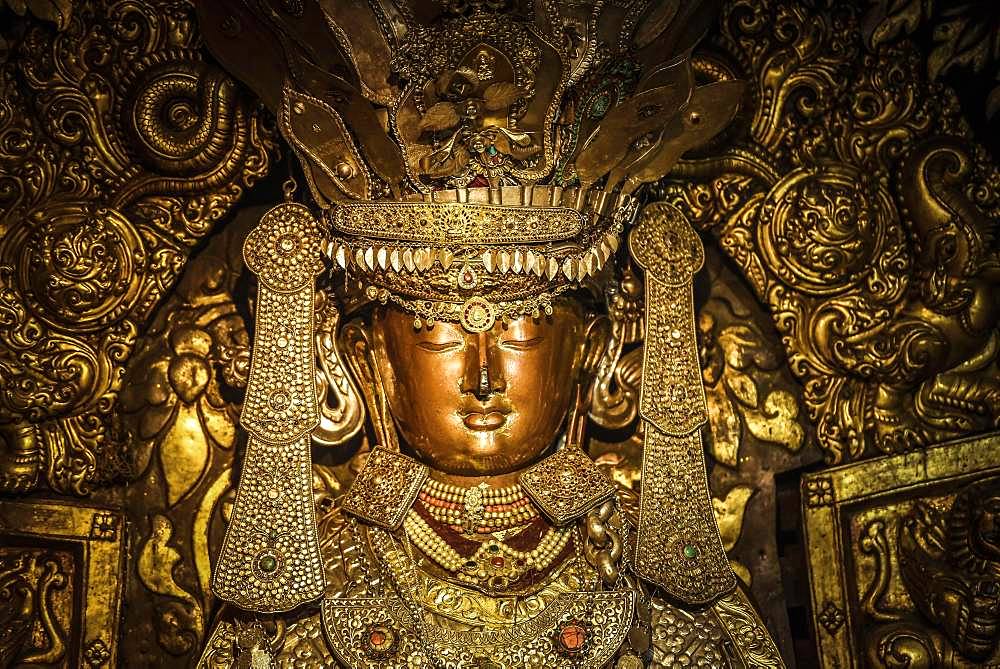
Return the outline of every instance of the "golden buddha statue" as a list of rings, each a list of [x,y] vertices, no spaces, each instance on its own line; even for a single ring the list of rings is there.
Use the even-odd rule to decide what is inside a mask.
[[[734,577],[721,543],[708,492],[701,434],[707,418],[695,339],[692,277],[704,261],[700,239],[677,209],[658,202],[641,208],[641,186],[662,176],[683,152],[710,139],[732,119],[742,85],[694,72],[687,55],[711,15],[707,5],[653,0],[626,3],[448,0],[363,2],[228,0],[202,3],[200,15],[207,42],[219,60],[270,104],[303,169],[309,199],[296,203],[293,185],[246,239],[244,258],[259,280],[252,362],[242,421],[250,436],[226,536],[213,573],[213,593],[228,604],[208,640],[200,666],[495,667],[781,667],[775,645]],[[607,419],[607,394],[629,330],[642,333],[642,389],[635,402],[645,444],[639,493],[616,485],[588,454],[587,423]],[[344,494],[317,512],[312,489],[312,443],[337,449],[364,428],[363,467]],[[323,390],[338,395],[344,411],[319,431],[316,335],[317,303],[336,311],[330,357],[348,373]],[[607,308],[631,261],[644,271],[642,316]]]

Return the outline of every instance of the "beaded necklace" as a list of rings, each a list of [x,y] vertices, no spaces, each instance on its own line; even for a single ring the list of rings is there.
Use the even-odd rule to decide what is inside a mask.
[[[416,511],[410,509],[403,523],[404,530],[412,542],[427,556],[445,570],[454,574],[459,581],[472,585],[485,586],[491,590],[501,590],[530,572],[547,570],[563,551],[572,537],[571,528],[549,528],[534,549],[524,551],[515,549],[494,538],[487,539],[470,557],[463,557],[427,524]]]
[[[430,515],[436,520],[466,534],[488,534],[524,525],[538,516],[538,512],[519,484],[498,488],[493,488],[484,483],[468,488],[442,482],[429,478],[425,482],[418,496]]]

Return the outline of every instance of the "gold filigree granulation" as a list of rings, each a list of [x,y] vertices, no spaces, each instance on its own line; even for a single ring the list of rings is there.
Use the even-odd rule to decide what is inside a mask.
[[[663,203],[653,203],[644,209],[640,223],[630,234],[629,247],[637,262],[645,271],[646,336],[639,410],[643,418],[670,434],[685,434],[705,423],[708,417],[695,336],[692,276],[704,263],[704,252],[700,239],[682,214],[673,206]]]
[[[429,473],[428,467],[406,456],[377,446],[369,455],[364,467],[355,479],[342,502],[342,508],[347,512],[382,527],[393,529],[399,526],[412,505]]]
[[[461,306],[460,317],[460,322],[464,328],[470,332],[484,332],[490,330],[493,326],[496,320],[497,314],[497,308],[490,302],[480,297],[473,297],[468,300]]]
[[[645,284],[646,316],[646,331],[639,405],[640,416],[670,434],[684,434],[703,426],[707,420],[706,402],[695,333],[695,315],[691,283],[674,287],[662,283],[653,275],[648,272]]]
[[[643,210],[639,222],[629,235],[629,247],[633,256],[643,269],[663,284],[674,286],[686,285],[704,263],[704,249],[699,237],[682,213],[674,206],[665,202],[658,202],[647,205]]]
[[[305,435],[291,443],[271,444],[251,437],[230,522],[213,576],[212,587],[216,596],[245,609],[270,612],[286,611],[323,595],[325,582],[314,509],[309,436]]]
[[[562,526],[581,516],[598,504],[612,497],[616,487],[579,447],[567,446],[523,472],[519,480],[525,491],[554,524]]]
[[[325,585],[313,499],[309,432],[320,423],[315,383],[314,318],[314,275],[323,267],[319,259],[320,244],[314,217],[302,205],[284,204],[268,211],[247,239],[243,251],[248,266],[260,279],[255,338],[248,389],[241,421],[251,435],[233,509],[212,583],[216,596],[245,608],[261,611],[284,611],[321,596]]]
[[[244,257],[248,268],[256,274],[261,282],[274,291],[291,292],[299,290],[310,285],[313,279],[322,269],[321,251],[323,247],[317,220],[306,206],[295,203],[284,203],[273,208],[264,214],[259,223],[248,236],[244,246]]]
[[[348,203],[335,208],[330,218],[333,226],[338,232],[359,236],[436,245],[489,245],[538,243],[574,239],[583,229],[583,217],[573,209],[558,207],[521,207],[464,203],[376,203]]]
[[[535,657],[539,666],[565,668],[585,666],[600,667],[620,648],[630,625],[635,594],[629,590],[603,593],[575,592],[561,595],[534,617],[513,625],[466,631],[456,630],[426,623],[419,627],[424,639],[418,637],[410,612],[400,599],[393,597],[361,599],[325,599],[323,603],[323,624],[332,648],[341,660],[353,667],[388,667],[400,669],[431,664],[447,669],[455,669],[488,659],[502,667],[524,666],[530,657]],[[569,656],[559,653],[556,638],[561,627],[575,622],[586,625],[587,643],[579,653]],[[398,638],[389,657],[374,657],[366,651],[364,637],[376,626],[388,627]],[[435,656],[428,659],[425,647]]]
[[[635,550],[635,568],[640,575],[664,587],[668,592],[689,602],[706,602],[735,586],[736,582],[724,550],[715,520],[709,494],[700,431],[677,437],[661,432],[653,424],[647,424],[644,445],[643,468],[643,490]]]
[[[323,669],[336,666],[334,658],[331,654],[324,639],[319,612],[290,623],[285,629],[279,656],[269,666],[288,667],[289,658],[294,658],[293,666],[312,669]],[[195,666],[198,669],[231,669],[235,667],[257,668],[248,662],[249,658],[240,656],[237,640],[237,622],[225,621],[218,624],[206,642],[200,658]]]
[[[248,430],[264,440],[275,442],[290,441],[313,429],[319,422],[319,413],[315,390],[313,351],[313,291],[310,286],[293,293],[283,294],[264,289],[260,291],[256,323],[256,331],[248,390],[241,421]]]
[[[482,296],[473,296],[463,302],[436,301],[406,298],[392,293],[387,293],[385,299],[408,311],[418,318],[429,324],[439,321],[461,323],[469,332],[482,332],[490,329],[498,318],[506,322],[521,317],[539,318],[543,315],[552,315],[552,299],[575,287],[571,284],[564,284],[544,293],[521,300],[504,300],[501,295],[499,300],[495,302]]]
[[[560,595],[576,591],[591,591],[598,585],[594,570],[579,558],[572,558],[555,567],[542,584],[529,592],[510,595],[504,594],[489,595],[439,579],[418,571],[419,588],[417,598],[425,609],[433,614],[465,624],[486,625],[509,625],[528,618],[552,604]]]
[[[681,213],[670,205],[659,203],[647,206],[629,239],[630,251],[645,271],[646,341],[643,351],[643,378],[639,410],[645,425],[641,503],[635,552],[635,571],[686,601],[706,602],[735,586],[735,577],[729,565],[713,513],[699,428],[708,420],[695,334],[692,276],[705,259],[699,238]]]

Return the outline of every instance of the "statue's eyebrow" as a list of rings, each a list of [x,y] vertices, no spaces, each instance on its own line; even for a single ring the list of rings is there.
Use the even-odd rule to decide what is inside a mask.
[[[545,338],[544,335],[538,335],[531,337],[504,337],[498,338],[498,345],[503,346],[507,346],[513,348],[529,348],[534,346],[541,342]]]

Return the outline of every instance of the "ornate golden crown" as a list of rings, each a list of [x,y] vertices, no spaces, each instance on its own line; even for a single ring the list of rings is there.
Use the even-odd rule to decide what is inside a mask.
[[[280,128],[301,161],[312,196],[324,211],[332,234],[325,253],[362,285],[369,299],[395,302],[421,319],[458,321],[472,331],[489,329],[496,319],[548,311],[553,297],[599,274],[620,245],[621,234],[636,210],[633,194],[639,185],[660,178],[684,151],[707,140],[730,120],[743,87],[737,82],[717,82],[698,87],[687,55],[712,13],[703,3],[660,0],[573,3],[506,0],[375,2],[228,0],[200,4],[206,39],[223,64],[253,87],[278,116]]]

